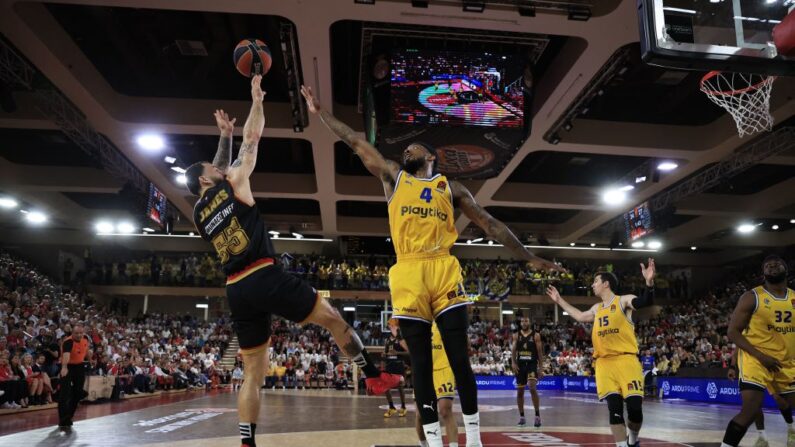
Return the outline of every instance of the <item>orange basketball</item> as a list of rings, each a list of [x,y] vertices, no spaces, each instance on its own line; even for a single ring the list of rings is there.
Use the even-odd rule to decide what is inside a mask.
[[[267,45],[259,39],[243,39],[236,47],[233,54],[233,59],[236,69],[247,78],[258,74],[263,75],[267,73],[271,67],[272,62],[271,53]]]

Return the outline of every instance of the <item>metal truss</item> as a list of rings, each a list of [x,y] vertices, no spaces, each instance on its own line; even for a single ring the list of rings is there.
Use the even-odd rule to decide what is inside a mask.
[[[294,27],[292,22],[286,21],[281,23],[280,28],[280,37],[286,76],[288,87],[288,95],[290,100],[293,120],[293,128],[295,132],[303,132],[303,128],[307,125],[308,121],[306,106],[300,93],[300,86],[302,85],[300,59],[298,56],[297,41]]]
[[[0,79],[15,87],[32,92],[36,102],[37,109],[48,119],[54,123],[79,147],[90,156],[98,160],[103,168],[116,177],[124,179],[144,193],[149,193],[149,180],[105,137],[95,130],[76,106],[63,95],[58,89],[42,76],[33,65],[17,53],[5,39],[0,39]]]

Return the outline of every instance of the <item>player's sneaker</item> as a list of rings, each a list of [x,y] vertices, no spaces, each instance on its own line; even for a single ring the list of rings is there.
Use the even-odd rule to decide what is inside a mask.
[[[534,427],[538,428],[541,427],[541,420],[540,416],[535,416],[534,425]]]
[[[387,418],[389,418],[395,414],[399,413],[398,412],[395,408],[390,408],[384,413],[384,417]]]
[[[787,447],[795,447],[795,430],[791,429],[788,430]]]
[[[526,421],[525,417],[520,417],[519,422],[515,425],[518,425],[516,426],[522,428],[526,426]]]
[[[365,381],[368,394],[373,395],[382,395],[391,389],[398,387],[401,376],[382,372],[379,377],[371,378],[367,378]]]
[[[754,447],[769,447],[769,441],[761,437],[757,439],[754,445]],[[789,445],[789,440],[788,443]]]
[[[398,416],[401,417],[405,417],[407,414],[407,409],[405,408],[401,408],[398,412]]]

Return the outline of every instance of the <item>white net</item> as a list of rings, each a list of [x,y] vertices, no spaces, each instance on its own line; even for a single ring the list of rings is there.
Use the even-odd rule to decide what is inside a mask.
[[[711,72],[704,77],[701,82],[701,90],[715,103],[731,114],[737,126],[738,132],[740,137],[763,131],[771,131],[774,120],[770,112],[770,99],[773,83],[776,77],[755,74],[720,72]]]

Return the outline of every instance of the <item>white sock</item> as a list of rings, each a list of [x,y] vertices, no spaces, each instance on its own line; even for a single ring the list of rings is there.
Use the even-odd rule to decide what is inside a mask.
[[[450,442],[449,445],[449,447],[458,447],[458,443],[456,442]]]
[[[634,431],[630,429],[628,429],[628,444],[631,445],[635,444],[638,440],[639,435],[639,431]]]
[[[441,426],[438,421],[433,423],[423,425],[423,430],[426,438],[426,442],[428,447],[443,447],[443,444],[441,432]]]
[[[628,447],[628,445],[626,441],[622,441],[620,442],[616,442],[616,446],[619,447]]]
[[[758,430],[758,435],[760,439],[762,439],[766,440],[767,438],[766,434],[764,429],[760,430]]]
[[[421,440],[423,441],[419,441],[419,446],[422,447],[428,447],[428,445],[427,441]]]
[[[479,413],[475,413],[471,415],[463,414],[463,421],[465,426],[466,438],[466,443],[467,447],[477,447],[482,445],[480,438]]]

